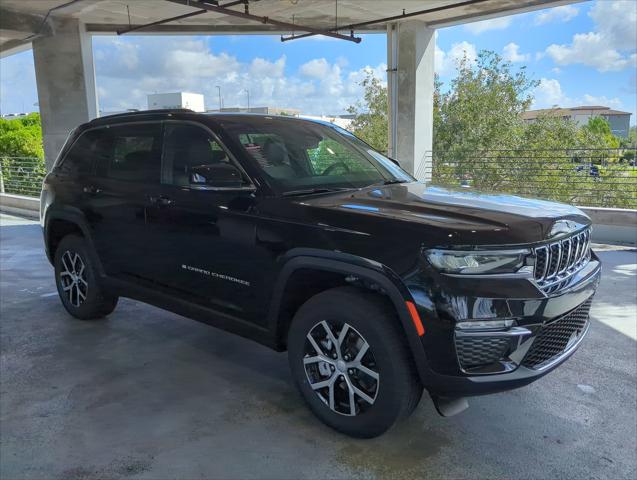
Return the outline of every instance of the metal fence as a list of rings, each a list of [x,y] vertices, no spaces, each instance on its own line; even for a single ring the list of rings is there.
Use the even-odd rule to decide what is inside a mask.
[[[637,149],[502,150],[493,150],[474,152],[462,151],[459,147],[458,151],[440,152],[428,152],[420,163],[415,176],[421,180],[429,180],[438,185],[517,195],[552,200],[580,206],[626,208],[637,209]]]
[[[460,150],[452,152],[429,152],[420,163],[416,175],[417,179],[431,181],[438,185],[512,194],[552,200],[582,206],[615,207],[637,209],[637,149],[516,150],[492,150],[480,152],[464,152]],[[44,159],[21,157],[0,157],[0,192],[39,196],[42,183],[46,171]]]
[[[44,159],[40,159],[35,157],[0,157],[0,193],[8,193],[32,196],[39,196],[46,171]]]

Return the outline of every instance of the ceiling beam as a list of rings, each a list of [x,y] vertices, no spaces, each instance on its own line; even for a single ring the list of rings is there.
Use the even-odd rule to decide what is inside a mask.
[[[353,35],[344,35],[330,31],[302,25],[276,20],[266,16],[259,16],[250,14],[248,10],[249,3],[245,1],[245,11],[241,12],[224,7],[217,6],[202,2],[194,2],[190,0],[165,0],[173,3],[203,9],[214,12],[247,20],[264,24],[268,24],[281,29],[289,31],[294,31],[298,30],[307,32],[316,35],[322,35],[338,39],[360,43],[361,38]]]
[[[466,0],[462,2],[407,13],[403,10],[402,14],[372,20],[363,22],[336,27],[333,31],[344,30],[348,30],[352,31],[361,27],[367,27],[371,25],[391,22],[403,20],[414,17],[437,12],[486,2],[492,0]],[[281,38],[282,42],[309,37],[316,35],[313,33],[308,33],[304,34],[296,35]]]
[[[5,8],[0,7],[0,30],[12,32],[20,32],[24,36],[35,33],[38,29],[42,29],[46,28],[48,33],[49,26],[43,22],[45,21],[45,15],[38,15],[20,12],[16,12]]]
[[[200,15],[208,12],[209,11],[204,9],[172,17],[142,25],[128,26],[130,27],[122,29],[116,31],[117,35],[122,35],[130,32],[148,29],[153,27],[174,21],[181,20],[192,17]]]

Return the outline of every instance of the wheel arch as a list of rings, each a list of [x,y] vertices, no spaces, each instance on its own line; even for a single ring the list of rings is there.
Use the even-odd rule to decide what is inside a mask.
[[[46,214],[44,221],[44,237],[46,254],[49,262],[53,264],[55,252],[57,246],[64,236],[74,233],[83,237],[87,242],[92,256],[100,275],[103,273],[102,266],[96,254],[92,237],[87,221],[82,211],[72,207],[66,207],[62,209],[56,208],[48,208]]]
[[[339,278],[343,279],[352,278],[362,281],[368,289],[385,295],[396,313],[408,344],[410,353],[416,365],[420,377],[423,382],[427,376],[427,362],[423,346],[406,303],[411,300],[411,295],[398,276],[389,268],[377,262],[352,255],[335,252],[325,252],[318,250],[303,249],[301,253],[288,259],[284,265],[275,284],[268,314],[268,323],[274,335],[276,349],[282,351],[286,349],[285,343],[288,329],[294,314],[302,302],[288,309],[286,294],[297,273],[306,271],[324,275],[332,275],[334,279]],[[322,288],[304,297],[306,299],[323,290]],[[344,279],[342,285],[348,285],[348,281]],[[329,288],[340,284],[331,284]]]

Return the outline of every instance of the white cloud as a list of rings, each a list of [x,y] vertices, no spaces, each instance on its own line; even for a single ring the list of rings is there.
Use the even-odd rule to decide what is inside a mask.
[[[571,98],[564,92],[560,83],[557,79],[542,78],[539,85],[534,92],[534,100],[532,108],[536,109],[547,108],[551,108],[555,106],[564,107],[569,107],[591,105],[605,106],[617,109],[623,108],[622,102],[618,97],[610,98],[603,95],[597,96],[589,94],[585,94],[581,97]]]
[[[325,58],[318,59],[314,59],[302,65],[299,70],[302,75],[312,78],[321,79],[328,75],[331,67]]]
[[[250,68],[250,74],[254,76],[263,76],[279,78],[284,75],[286,60],[286,56],[284,55],[274,62],[271,62],[265,59],[257,57],[252,60]]]
[[[503,55],[504,59],[510,62],[514,63],[521,62],[525,62],[530,60],[531,56],[530,54],[523,54],[519,53],[519,45],[512,42],[508,44],[503,48]]]
[[[437,45],[435,51],[435,61],[434,59],[435,71],[441,76],[446,76],[450,75],[454,72],[459,61],[465,56],[470,62],[474,62],[477,58],[477,50],[474,44],[464,41],[458,43],[454,43],[448,52],[443,51]]]
[[[601,33],[594,32],[576,34],[573,38],[573,42],[569,45],[562,45],[552,44],[546,49],[546,53],[559,65],[581,64],[593,67],[601,72],[622,70],[629,66],[634,65],[637,58],[636,54],[626,55],[622,55],[618,50],[609,47],[608,41]]]
[[[34,63],[32,52],[30,50],[6,57],[0,60],[0,113],[5,114],[37,111],[37,106],[33,105],[38,102],[36,86]]]
[[[537,14],[534,20],[534,25],[541,25],[558,21],[559,22],[567,22],[579,14],[579,10],[577,7],[570,5],[565,5],[563,6],[555,7],[543,11]]]
[[[616,1],[599,1],[595,3],[589,14],[595,25],[595,31],[575,34],[570,44],[552,44],[546,49],[546,53],[559,65],[581,64],[596,68],[599,72],[614,71],[637,67],[637,2],[631,1],[618,0]]]
[[[534,97],[533,108],[539,109],[542,108],[550,108],[556,106],[570,106],[571,100],[566,96],[562,90],[561,84],[558,80],[554,79],[541,78],[540,83],[534,92]]]
[[[623,105],[620,99],[616,97],[612,98],[609,98],[605,96],[595,96],[588,94],[583,95],[584,105],[594,105],[605,106],[616,109],[619,109],[623,107]]]
[[[593,6],[589,14],[595,23],[597,31],[609,42],[609,46],[621,50],[635,50],[637,47],[637,3],[633,0],[621,0],[613,1],[606,0],[596,2]]]
[[[347,63],[338,58],[334,64],[324,58],[315,58],[302,65],[297,71],[286,72],[287,60],[285,56],[275,59],[258,57],[245,62],[230,54],[217,51],[210,47],[206,40],[193,37],[167,37],[154,36],[121,38],[94,37],[94,46],[99,100],[101,111],[110,112],[131,108],[146,108],[146,97],[148,93],[178,91],[190,91],[204,94],[208,108],[218,108],[217,84],[220,88],[225,106],[245,106],[247,102],[246,88],[250,90],[250,103],[254,106],[276,106],[284,108],[297,108],[308,114],[333,114],[344,113],[347,107],[359,100],[363,92],[359,84],[368,71],[385,81],[385,65],[369,66],[356,70],[347,67]]]
[[[507,16],[508,17],[502,17],[466,24],[464,27],[465,29],[474,34],[480,34],[487,31],[494,30],[500,30],[508,28],[512,21],[512,18]]]

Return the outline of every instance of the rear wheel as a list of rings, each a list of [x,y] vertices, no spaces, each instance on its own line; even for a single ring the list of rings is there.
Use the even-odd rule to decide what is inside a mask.
[[[118,297],[108,293],[104,288],[95,269],[85,241],[82,237],[75,235],[68,235],[62,239],[55,252],[54,263],[57,289],[61,300],[67,311],[76,318],[85,320],[102,318],[113,311],[118,301]]]
[[[422,389],[395,314],[383,299],[350,287],[330,289],[313,297],[298,310],[291,326],[288,338],[289,361],[295,382],[312,411],[326,424],[348,435],[359,437],[372,437],[382,434],[399,419],[408,416],[416,406],[422,394]]]

